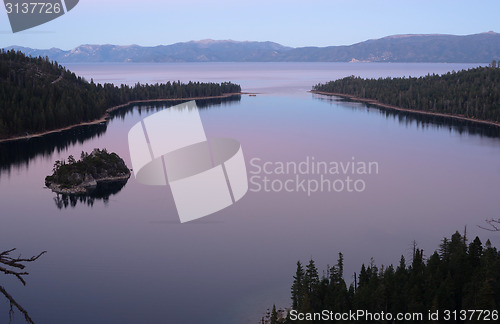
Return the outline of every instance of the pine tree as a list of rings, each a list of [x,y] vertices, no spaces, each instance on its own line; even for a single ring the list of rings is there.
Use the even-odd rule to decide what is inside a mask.
[[[277,324],[278,322],[278,315],[276,309],[276,307],[273,303],[273,306],[271,314],[270,323],[273,324]]]
[[[339,254],[339,258],[335,266],[327,268],[327,273],[321,280],[317,279],[317,269],[313,260],[310,260],[305,271],[299,261],[292,289],[292,297],[301,312],[319,312],[324,309],[340,312],[362,309],[371,312],[378,312],[382,311],[394,313],[440,311],[442,316],[444,310],[497,309],[500,305],[500,255],[488,239],[484,247],[478,237],[468,245],[465,237],[456,232],[449,238],[443,238],[439,253],[435,252],[425,261],[423,250],[416,247],[411,265],[407,268],[405,258],[401,257],[399,265],[395,271],[393,266],[377,268],[373,260],[368,267],[363,264],[359,273],[359,285],[356,291],[352,284],[348,289],[341,276],[343,265],[343,255]],[[304,288],[303,293],[298,293],[299,286]],[[297,301],[302,297],[302,302]]]
[[[292,288],[292,308],[296,310],[298,310],[302,309],[303,305],[305,291],[304,282],[304,270],[300,261],[298,261],[297,264],[296,274],[295,274],[293,283]]]

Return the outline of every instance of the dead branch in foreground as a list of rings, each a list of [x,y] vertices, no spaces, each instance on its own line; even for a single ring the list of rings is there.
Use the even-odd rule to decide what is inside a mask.
[[[17,303],[13,297],[1,286],[0,287],[0,292],[8,299],[10,303],[10,308],[9,315],[10,319],[13,313],[13,306],[15,306],[24,316],[26,321],[31,324],[34,324],[33,320],[29,317],[28,313],[21,305]]]
[[[494,232],[495,231],[500,231],[500,219],[495,219],[491,218],[493,219],[488,219],[484,221],[491,227],[487,228],[482,226],[478,226],[479,228],[490,231]]]
[[[3,272],[5,274],[14,276],[21,281],[23,285],[26,285],[26,282],[23,277],[24,276],[30,273],[21,270],[24,270],[26,266],[23,263],[36,261],[40,256],[46,253],[46,251],[41,252],[39,255],[30,258],[12,257],[9,255],[17,249],[12,249],[0,252],[0,272]],[[3,288],[5,287],[0,286],[0,292],[9,300],[10,306],[9,317],[12,318],[13,311],[13,307],[17,308],[24,316],[26,321],[29,323],[34,324],[33,320],[29,317],[28,312]]]

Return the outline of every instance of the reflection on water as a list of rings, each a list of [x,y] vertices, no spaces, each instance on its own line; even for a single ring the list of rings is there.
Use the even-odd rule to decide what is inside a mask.
[[[18,167],[26,166],[26,169],[32,160],[39,156],[48,157],[56,150],[59,152],[64,150],[69,146],[77,144],[81,144],[88,140],[101,137],[106,131],[107,127],[107,123],[99,123],[101,124],[90,125],[78,127],[61,132],[49,134],[41,137],[36,137],[26,140],[22,140],[0,143],[0,171],[5,171],[10,172],[12,167]]]
[[[368,108],[374,108],[388,119],[397,119],[402,124],[409,126],[415,123],[418,128],[425,128],[432,127],[438,129],[448,129],[450,132],[453,131],[459,134],[478,135],[481,137],[500,138],[500,127],[491,125],[453,118],[440,116],[426,115],[410,112],[381,109],[373,105],[369,105]]]
[[[217,98],[205,100],[197,100],[196,102],[198,109],[203,108],[208,108],[220,106],[224,107],[229,105],[234,106],[235,103],[241,101],[241,95],[236,95],[226,98]]]
[[[77,144],[82,144],[86,141],[101,137],[106,132],[107,128],[108,122],[104,122],[99,124],[82,126],[56,133],[49,134],[41,137],[34,137],[30,139],[0,143],[0,178],[4,171],[10,173],[12,167],[19,168],[24,166],[28,168],[31,161],[39,156],[48,157],[55,151],[59,152],[64,150],[70,146]],[[132,105],[115,111],[111,114],[111,120],[118,118],[123,120],[130,113],[135,109],[139,109],[139,111],[158,111],[178,104],[186,100],[181,100],[177,101],[172,101],[148,103]],[[226,98],[220,98],[201,100],[197,101],[197,106],[202,109],[231,104],[241,101],[241,96],[236,95]]]
[[[425,129],[430,127],[438,130],[441,129],[447,129],[451,132],[455,132],[459,134],[476,135],[481,137],[500,138],[500,127],[491,125],[448,117],[423,114],[404,111],[400,111],[389,109],[366,103],[361,103],[345,98],[317,95],[313,95],[315,99],[323,101],[336,102],[335,101],[357,103],[351,107],[354,109],[360,109],[377,112],[389,119],[397,120],[400,123],[408,127],[414,124],[419,128]]]
[[[138,109],[140,113],[141,112],[154,112],[177,105],[187,100],[174,100],[176,101],[153,102],[137,104],[132,105],[115,111],[111,113],[111,119],[118,118],[123,120],[128,115],[133,112],[134,109]],[[209,108],[214,108],[220,106],[234,105],[237,102],[241,102],[241,95],[234,95],[234,96],[223,98],[217,98],[200,100],[196,100],[197,107],[200,109]]]
[[[454,121],[436,125],[420,117],[391,114],[359,104],[312,99],[306,92],[312,84],[361,71],[364,77],[415,75],[458,69],[449,65],[405,65],[334,64],[343,71],[291,73],[285,69],[269,81],[244,81],[280,72],[270,64],[265,72],[246,65],[248,73],[231,70],[235,65],[218,64],[239,78],[228,78],[259,89],[271,83],[273,88],[290,88],[288,81],[299,80],[302,91],[289,96],[268,94],[242,98],[230,104],[226,100],[199,113],[208,138],[231,137],[241,141],[248,164],[254,157],[266,161],[301,162],[307,155],[326,161],[377,161],[380,165],[380,176],[367,178],[368,189],[362,193],[318,193],[310,197],[299,192],[250,192],[238,203],[211,216],[207,221],[180,225],[169,187],[144,187],[132,177],[120,191],[105,200],[95,198],[93,208],[86,207],[90,197],[76,198],[76,204],[66,197],[68,207],[64,209],[64,197],[59,196],[62,206],[60,210],[54,206],[56,194],[43,187],[43,180],[52,168],[53,161],[98,147],[112,150],[129,162],[127,136],[130,127],[157,109],[153,104],[118,111],[101,134],[57,153],[55,146],[48,146],[49,155],[19,160],[9,177],[0,177],[0,225],[1,239],[29,255],[37,254],[41,245],[51,253],[33,265],[33,276],[27,288],[15,284],[5,288],[31,312],[39,324],[85,324],[95,322],[96,313],[101,323],[254,323],[269,305],[286,306],[290,304],[289,288],[297,260],[313,257],[321,269],[340,252],[345,254],[345,281],[353,283],[352,274],[373,257],[378,265],[396,263],[402,254],[411,259],[410,243],[415,239],[425,252],[437,249],[442,238],[467,225],[467,234],[500,246],[500,236],[477,228],[487,218],[495,217],[500,209],[500,139],[468,136],[470,129],[465,128],[464,136],[458,136]],[[143,65],[109,65],[110,70],[125,74],[134,82],[140,80],[126,69],[142,69]],[[176,75],[154,64],[158,77],[177,79]],[[192,74],[178,77],[194,79],[205,65],[188,65]],[[20,143],[12,152],[34,150],[45,149]],[[8,314],[8,306],[0,301],[0,314]],[[12,161],[1,152],[3,163]],[[219,73],[206,72],[207,78]],[[96,75],[81,73],[89,79]]]
[[[128,180],[113,182],[102,182],[98,183],[96,187],[92,189],[89,189],[88,193],[83,195],[72,195],[58,194],[53,198],[56,205],[58,209],[61,209],[70,207],[74,208],[78,203],[92,207],[96,200],[102,200],[105,206],[109,203],[109,197],[115,195],[120,192],[127,182]]]

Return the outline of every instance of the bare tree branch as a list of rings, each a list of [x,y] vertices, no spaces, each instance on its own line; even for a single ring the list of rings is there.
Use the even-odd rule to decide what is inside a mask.
[[[490,231],[494,232],[496,231],[500,231],[500,219],[495,219],[491,218],[493,219],[488,219],[484,221],[490,226],[489,228],[481,226],[478,226],[479,228]]]
[[[22,272],[16,269],[22,270],[26,267],[23,263],[36,261],[39,257],[46,253],[46,251],[41,252],[39,255],[30,258],[12,257],[9,255],[16,250],[16,248],[0,252],[0,272],[9,275],[13,275],[22,282],[23,286],[27,284],[23,277],[24,276],[30,274],[27,272]],[[29,316],[26,310],[1,286],[0,287],[0,292],[10,301],[10,305],[9,318],[13,313],[13,307],[17,308],[24,316],[26,321],[29,323],[34,324],[33,320]]]
[[[29,317],[28,313],[21,305],[17,303],[13,297],[1,286],[0,287],[0,292],[9,300],[11,307],[11,312],[12,310],[12,306],[15,306],[24,316],[26,321],[31,324],[34,324],[33,320]]]
[[[41,252],[40,254],[27,259],[19,257],[17,258],[13,258],[9,256],[11,252],[15,251],[17,249],[12,249],[0,253],[0,264],[3,264],[9,267],[20,269],[24,269],[25,265],[21,262],[32,262],[38,259],[42,255],[47,252],[45,251]],[[17,277],[25,286],[27,284],[22,276],[30,274],[27,272],[20,272],[8,269],[8,268],[0,266],[0,272],[2,272],[9,275],[13,275]]]
[[[12,252],[16,250],[14,247],[13,249],[5,251],[0,253],[0,256],[6,255],[10,253],[11,252]]]
[[[14,247],[14,249],[8,250],[0,253],[0,263],[2,263],[11,267],[15,267],[18,268],[23,269],[26,267],[20,262],[32,262],[36,260],[42,255],[47,252],[45,251],[41,252],[38,256],[34,256],[28,259],[18,258],[13,258],[9,256],[10,253],[16,250]]]
[[[0,271],[4,273],[10,275],[8,274],[16,276],[23,284],[24,285],[26,285],[26,283],[23,277],[21,276],[26,275],[30,274],[29,273],[25,272],[18,272],[12,271],[8,269],[1,267],[0,266]]]

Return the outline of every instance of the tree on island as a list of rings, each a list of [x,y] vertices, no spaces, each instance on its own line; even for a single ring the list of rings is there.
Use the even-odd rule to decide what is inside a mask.
[[[85,152],[81,152],[81,159],[77,161],[71,154],[66,161],[55,161],[53,169],[53,174],[45,178],[46,185],[55,192],[59,193],[74,194],[81,194],[88,193],[88,188],[95,188],[99,182],[107,182],[126,181],[130,176],[130,171],[123,160],[115,153],[110,153],[105,149],[100,150],[96,148],[89,154]]]

